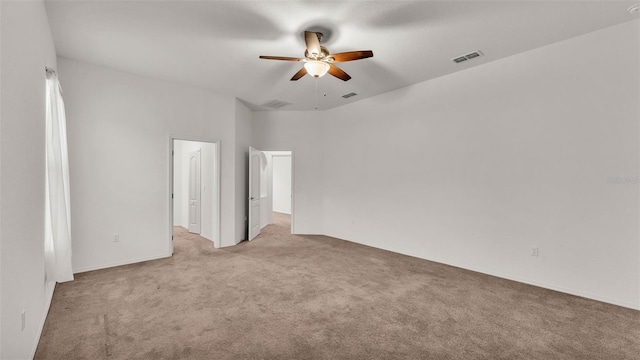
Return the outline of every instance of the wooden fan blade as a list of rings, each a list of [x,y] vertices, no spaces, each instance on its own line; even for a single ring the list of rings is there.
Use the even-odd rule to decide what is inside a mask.
[[[316,33],[314,32],[305,31],[305,40],[307,48],[308,53],[311,57],[313,54],[317,55],[321,54],[321,51],[320,42]]]
[[[328,73],[344,81],[347,81],[351,79],[351,76],[350,76],[345,72],[341,69],[334,65],[330,64],[330,69],[329,67]]]
[[[370,50],[366,50],[362,51],[355,51],[332,54],[327,57],[329,61],[336,62],[344,62],[362,59],[366,58],[373,57],[373,52]]]
[[[279,60],[290,61],[294,61],[298,62],[303,60],[299,58],[289,57],[271,56],[259,56],[260,59]]]
[[[307,74],[307,72],[306,68],[302,67],[290,80],[291,81],[296,81],[303,77],[303,76]]]

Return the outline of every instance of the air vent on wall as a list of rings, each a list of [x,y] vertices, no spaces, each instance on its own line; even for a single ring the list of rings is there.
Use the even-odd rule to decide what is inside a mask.
[[[482,56],[482,53],[479,51],[475,51],[468,54],[466,54],[452,59],[450,59],[456,63],[460,63],[477,57]]]
[[[349,98],[357,95],[356,93],[352,92],[344,95],[341,96],[344,98]]]
[[[292,103],[286,102],[281,100],[273,99],[261,105],[261,106],[268,107],[276,109],[280,108],[287,105],[289,105]]]

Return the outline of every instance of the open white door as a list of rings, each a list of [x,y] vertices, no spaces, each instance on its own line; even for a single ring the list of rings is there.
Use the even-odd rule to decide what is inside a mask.
[[[249,187],[248,191],[249,197],[248,201],[249,213],[248,222],[249,226],[248,233],[248,240],[251,240],[260,234],[260,192],[261,158],[260,150],[250,147],[249,150]]]
[[[191,233],[201,234],[201,187],[200,166],[201,152],[199,151],[189,152],[189,208],[188,231]]]

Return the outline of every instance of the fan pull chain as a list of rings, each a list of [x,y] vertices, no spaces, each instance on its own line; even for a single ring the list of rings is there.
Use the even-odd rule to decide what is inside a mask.
[[[318,110],[318,78],[315,78],[315,110]]]

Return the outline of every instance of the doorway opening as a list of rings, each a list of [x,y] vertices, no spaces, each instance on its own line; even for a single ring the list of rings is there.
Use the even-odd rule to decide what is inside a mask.
[[[219,141],[210,141],[170,137],[170,173],[169,180],[170,216],[169,220],[171,253],[173,253],[173,244],[174,228],[180,231],[199,235],[211,241],[214,248],[220,248],[220,170]]]
[[[261,198],[260,227],[263,228],[268,225],[273,224],[290,228],[290,233],[294,233],[293,208],[294,199],[293,194],[293,155],[292,151],[262,151],[263,156],[261,157],[265,163],[261,168],[260,194]]]

